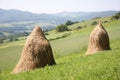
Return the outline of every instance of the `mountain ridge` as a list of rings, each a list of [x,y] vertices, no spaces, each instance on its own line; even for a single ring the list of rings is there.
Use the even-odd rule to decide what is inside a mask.
[[[111,10],[107,11],[91,12],[78,12],[80,11],[76,12],[64,12],[52,14],[43,13],[37,14],[39,13],[34,13],[26,11],[22,11],[15,9],[6,10],[4,9],[0,9],[0,23],[8,23],[12,22],[27,21],[34,21],[41,20],[43,22],[48,22],[56,24],[64,23],[66,20],[77,21],[87,20],[95,17],[101,17],[110,16],[118,12],[120,11],[118,11]]]

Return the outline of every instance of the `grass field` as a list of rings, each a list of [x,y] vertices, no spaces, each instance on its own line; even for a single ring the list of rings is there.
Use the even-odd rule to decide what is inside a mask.
[[[80,30],[69,31],[70,35],[67,37],[50,41],[53,51],[53,52],[57,65],[51,66],[46,66],[45,68],[37,69],[33,71],[21,73],[16,75],[14,74],[10,74],[10,73],[18,61],[22,50],[23,45],[25,41],[18,41],[9,43],[1,44],[0,47],[0,80],[119,80],[120,78],[120,35],[120,20],[118,21],[110,21],[107,23],[105,23],[103,24],[108,32],[110,39],[110,43],[112,50],[107,51],[99,52],[101,54],[98,54],[87,56],[84,55],[87,48],[88,41],[90,33],[94,27],[95,26],[90,26],[90,22],[93,22],[91,21],[85,22],[88,23],[90,27],[84,28]],[[64,35],[62,34],[66,34],[66,32],[62,33],[55,33],[54,31],[49,33],[51,34],[47,36],[48,39],[53,38],[54,38]],[[73,25],[72,24],[71,28],[74,28],[76,25],[77,24]],[[84,23],[79,23],[79,25],[83,24]]]

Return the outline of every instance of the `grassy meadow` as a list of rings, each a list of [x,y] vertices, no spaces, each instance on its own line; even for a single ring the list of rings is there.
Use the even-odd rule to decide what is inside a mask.
[[[103,24],[103,25],[108,32],[110,40],[110,45],[112,49],[113,50],[99,52],[98,54],[90,55],[86,56],[85,53],[87,48],[88,42],[89,37],[90,33],[95,26],[90,26],[90,24],[93,20],[82,22],[69,26],[68,27],[74,31],[70,31],[61,33],[56,33],[55,30],[48,32],[50,34],[46,36],[49,40],[51,39],[55,39],[50,41],[53,51],[53,52],[57,65],[51,66],[47,66],[44,68],[38,69],[31,71],[25,72],[18,74],[10,74],[13,68],[14,68],[18,61],[21,54],[22,48],[25,42],[25,40],[17,41],[8,43],[0,44],[0,80],[120,80],[120,20],[116,21],[109,21],[109,17],[105,18],[102,18],[101,21],[108,20],[109,22]],[[79,24],[81,26],[87,24],[87,26],[88,27],[77,30],[74,30]],[[59,38],[61,36],[66,35],[64,34],[69,34],[67,37]]]

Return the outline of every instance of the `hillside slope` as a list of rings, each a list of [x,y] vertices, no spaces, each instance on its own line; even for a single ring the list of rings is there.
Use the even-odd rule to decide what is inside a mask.
[[[25,41],[18,41],[9,43],[5,43],[1,45],[0,46],[0,79],[3,80],[7,80],[5,79],[12,80],[49,80],[47,79],[52,80],[119,80],[120,78],[120,53],[119,55],[120,49],[120,26],[120,20],[116,20],[114,21],[108,21],[107,23],[103,23],[103,25],[108,32],[110,39],[110,45],[112,49],[112,50],[100,52],[97,54],[93,55],[85,56],[85,52],[87,48],[88,41],[89,35],[92,30],[95,26],[90,26],[82,29],[70,31],[69,32],[57,33],[54,31],[49,32],[49,35],[46,37],[49,39],[54,38],[55,40],[50,41],[53,51],[57,65],[53,66],[46,66],[46,67],[41,69],[37,69],[33,71],[21,73],[16,75],[10,73],[17,62],[19,58],[22,48],[23,45]],[[64,38],[57,39],[59,38],[56,38],[64,35],[67,33],[71,34],[70,35]],[[76,24],[75,24],[71,26],[73,29]],[[92,22],[91,20],[86,22],[87,23],[92,24],[88,22]],[[79,25],[80,25],[84,23],[79,23]],[[104,20],[105,18],[101,19]]]

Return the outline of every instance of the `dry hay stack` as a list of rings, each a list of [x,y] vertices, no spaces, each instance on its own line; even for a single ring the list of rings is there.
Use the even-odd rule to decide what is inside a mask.
[[[53,56],[52,50],[50,44],[46,38],[45,39],[44,33],[43,33],[41,28],[38,26],[36,26],[27,39],[25,44],[24,45],[23,49],[22,54],[18,63],[12,72],[13,73],[18,73],[20,72],[34,70],[32,69],[43,67],[47,65],[51,65],[56,64]]]
[[[110,47],[110,46],[108,34],[100,22],[93,30],[90,35],[88,49],[87,50],[86,55],[91,54],[93,54],[99,51],[108,50],[112,49]]]

